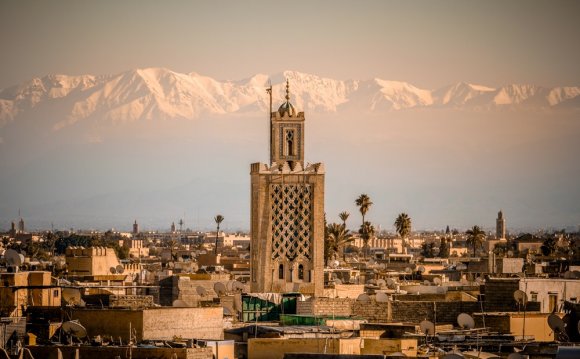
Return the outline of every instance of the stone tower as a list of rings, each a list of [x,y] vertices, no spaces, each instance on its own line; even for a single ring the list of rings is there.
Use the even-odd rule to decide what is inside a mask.
[[[253,163],[251,169],[251,292],[298,292],[318,296],[323,294],[324,208],[324,167],[322,163],[304,164],[304,132],[305,118],[303,112],[297,113],[290,101],[288,80],[286,86],[286,101],[274,112],[270,111],[271,138],[270,147],[271,164]]]
[[[139,234],[139,226],[136,220],[135,219],[133,226],[133,234],[135,235]]]
[[[505,221],[502,211],[501,210],[498,212],[498,216],[496,220],[496,239],[504,239],[506,234]]]

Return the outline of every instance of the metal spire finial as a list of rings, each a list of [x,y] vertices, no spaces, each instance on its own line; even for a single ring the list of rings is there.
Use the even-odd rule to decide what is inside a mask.
[[[287,78],[286,83],[286,95],[285,97],[288,103],[290,97],[289,94],[289,81]]]

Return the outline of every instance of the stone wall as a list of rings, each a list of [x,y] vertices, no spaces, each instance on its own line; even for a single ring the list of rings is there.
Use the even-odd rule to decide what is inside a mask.
[[[317,298],[312,297],[305,301],[297,301],[296,314],[303,315],[328,316],[351,316],[353,313],[353,304],[355,300],[348,298],[325,298],[323,297]]]
[[[123,358],[128,357],[129,347],[97,347],[85,346],[81,347],[67,346],[29,346],[27,347],[35,358],[55,359],[59,358],[66,359],[73,359],[77,358],[88,359],[92,359],[113,358],[118,357]],[[152,358],[161,359],[213,359],[212,348],[131,348],[131,357],[134,359],[148,359]]]

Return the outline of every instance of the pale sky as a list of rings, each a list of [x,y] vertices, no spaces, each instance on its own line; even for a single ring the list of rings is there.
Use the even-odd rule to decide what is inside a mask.
[[[529,83],[548,86],[580,85],[580,1],[574,1],[295,1],[4,1],[0,1],[0,89],[35,77],[52,73],[77,74],[112,74],[139,67],[165,67],[180,72],[195,72],[219,79],[242,79],[258,73],[270,74],[289,69],[340,79],[367,79],[375,77],[407,81],[420,87],[433,88],[461,81],[497,86],[508,83]]]

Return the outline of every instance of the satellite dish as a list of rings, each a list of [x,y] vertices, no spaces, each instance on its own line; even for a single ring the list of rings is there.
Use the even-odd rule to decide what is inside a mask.
[[[367,294],[363,293],[357,297],[357,301],[364,303],[366,303],[370,302],[370,298]]]
[[[335,285],[339,285],[342,284],[342,280],[338,278],[334,279],[333,281]]]
[[[475,323],[473,318],[469,315],[465,313],[462,313],[458,315],[457,320],[458,325],[463,329],[472,329],[475,327]]]
[[[418,265],[417,272],[422,273],[424,273],[426,270],[424,266],[422,265],[420,265],[419,267]]]
[[[214,285],[214,290],[218,296],[221,296],[226,294],[227,292],[226,286],[221,282],[216,282]]]
[[[387,283],[384,279],[378,279],[376,282],[376,284],[380,287],[384,287],[388,284]]]
[[[462,271],[467,270],[467,266],[466,265],[462,263],[458,263],[456,266],[456,270],[458,271]]]
[[[440,285],[442,284],[442,280],[438,277],[436,277],[433,279],[433,283],[436,285]]]
[[[367,281],[367,284],[376,285],[377,283],[378,282],[374,279],[371,279]]]
[[[369,266],[370,265],[374,265],[375,264],[375,260],[372,258],[371,257],[368,261]]]
[[[117,274],[116,267],[110,267],[110,273],[113,274]]]
[[[338,268],[340,264],[341,263],[337,260],[336,260],[332,262],[331,265],[334,268]]]
[[[383,292],[377,292],[375,298],[376,302],[382,303],[387,302],[388,302],[388,295]]]
[[[381,263],[379,266],[380,269],[386,269],[386,264],[385,263]]]
[[[198,295],[203,297],[203,296],[207,295],[207,291],[204,287],[200,286],[197,286],[196,289],[196,291]]]
[[[244,284],[238,281],[234,281],[233,286],[233,291],[239,292],[243,292],[245,289],[245,288]]]
[[[223,315],[231,316],[234,315],[234,311],[228,307],[227,306],[223,306]]]
[[[421,322],[420,325],[421,332],[427,335],[431,336],[435,334],[435,326],[433,322],[426,320],[425,320]]]
[[[410,274],[412,274],[412,269],[410,267],[406,267],[405,269],[405,273]]]
[[[61,325],[61,329],[66,333],[77,338],[84,338],[87,336],[87,332],[85,328],[76,320],[72,320],[74,321],[69,321],[65,322]]]
[[[9,249],[5,251],[4,256],[4,257],[6,261],[9,266],[15,266],[13,267],[21,266],[24,262],[24,256],[16,251],[17,250]]]
[[[82,299],[81,298],[81,294],[79,289],[71,288],[64,288],[63,287],[61,296],[67,303],[71,305],[80,304]]]
[[[507,358],[508,359],[523,359],[525,358],[522,354],[516,353],[510,353]]]
[[[563,333],[565,329],[565,324],[561,318],[557,315],[556,314],[552,314],[548,317],[547,321],[550,328],[556,333]]]
[[[123,274],[125,269],[124,268],[123,266],[119,264],[119,265],[116,266],[116,270],[118,274]]]
[[[484,283],[484,279],[481,277],[477,277],[475,280],[475,282],[479,284],[483,284]]]
[[[394,287],[396,285],[396,281],[391,278],[387,278],[386,282],[388,287]]]
[[[431,284],[431,282],[427,280],[424,280],[423,285],[428,286],[432,285]]]
[[[189,305],[184,301],[180,299],[176,299],[178,300],[174,300],[172,304],[173,307],[189,307]]]
[[[527,295],[524,291],[520,290],[516,290],[515,292],[514,290],[513,296],[516,301],[519,305],[523,305],[527,304]]]

